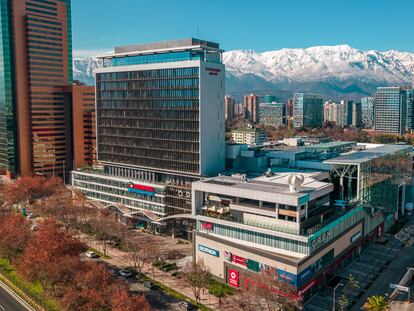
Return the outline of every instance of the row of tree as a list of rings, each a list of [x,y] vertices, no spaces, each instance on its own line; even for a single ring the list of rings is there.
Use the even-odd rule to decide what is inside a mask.
[[[65,188],[61,181],[55,178],[47,180],[39,176],[22,178],[13,183],[2,185],[0,191],[0,257],[8,259],[13,265],[21,277],[30,282],[40,282],[48,297],[57,300],[63,310],[89,311],[96,310],[121,311],[151,310],[143,295],[133,295],[129,293],[127,284],[123,281],[116,280],[113,274],[104,264],[82,260],[80,254],[86,251],[86,245],[78,240],[71,229],[94,218],[93,210],[82,203],[83,197],[72,193]],[[41,213],[43,220],[39,222],[36,228],[22,213],[25,208]]]
[[[102,264],[81,260],[80,254],[86,250],[86,246],[78,240],[62,230],[58,223],[52,219],[48,219],[41,223],[35,232],[30,230],[30,223],[20,215],[12,213],[1,218],[0,225],[0,256],[8,259],[15,264],[20,275],[25,279],[32,282],[40,282],[43,288],[54,298],[60,301],[63,310],[110,310],[114,311],[129,310],[146,310],[150,309],[143,296],[131,296],[128,292],[127,284],[121,281],[116,281],[112,273]]]

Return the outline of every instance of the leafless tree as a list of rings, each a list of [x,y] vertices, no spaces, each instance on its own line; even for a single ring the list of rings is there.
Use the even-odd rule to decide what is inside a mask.
[[[201,302],[200,301],[200,295],[201,289],[207,286],[210,278],[210,273],[208,267],[204,263],[204,261],[200,259],[199,261],[195,262],[187,262],[182,271],[185,279],[188,284],[191,288],[197,303]]]

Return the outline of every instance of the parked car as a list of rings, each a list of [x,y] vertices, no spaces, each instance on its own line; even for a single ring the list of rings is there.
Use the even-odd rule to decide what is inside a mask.
[[[153,290],[157,288],[157,287],[154,283],[150,282],[144,282],[144,287],[149,288],[147,289]]]
[[[180,301],[179,304],[184,310],[196,310],[196,307],[192,304],[190,302],[184,301]]]
[[[32,212],[28,212],[27,215],[28,220],[29,219],[33,219],[38,217],[38,215],[36,213]]]
[[[98,258],[98,255],[94,252],[89,250],[89,251],[86,252],[85,255],[90,258]]]
[[[120,270],[119,273],[119,275],[125,278],[128,278],[132,276],[133,275],[131,271],[125,270]]]

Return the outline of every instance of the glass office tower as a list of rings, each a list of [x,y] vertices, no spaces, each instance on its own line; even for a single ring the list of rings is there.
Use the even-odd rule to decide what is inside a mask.
[[[294,97],[292,102],[293,122],[294,127],[318,127],[322,126],[323,118],[323,98],[316,95],[301,93],[294,93]]]
[[[405,133],[407,109],[406,100],[407,92],[400,87],[378,87],[375,95],[374,104],[374,127],[375,131],[386,133],[402,134]]]

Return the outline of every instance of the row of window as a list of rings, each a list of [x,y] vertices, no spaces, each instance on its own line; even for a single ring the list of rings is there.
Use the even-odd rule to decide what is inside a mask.
[[[162,159],[155,157],[139,157],[135,155],[125,154],[118,154],[102,152],[99,146],[99,157],[100,161],[132,165],[141,166],[149,168],[154,168],[166,170],[170,171],[174,171],[192,173],[199,173],[199,164],[182,161],[177,161]]]
[[[195,128],[193,132],[187,131],[175,131],[172,129],[168,130],[148,129],[144,128],[140,130],[132,129],[119,128],[115,129],[98,127],[99,137],[102,137],[102,144],[110,142],[104,139],[110,139],[114,141],[116,137],[117,138],[127,137],[125,138],[130,139],[136,138],[139,139],[151,139],[155,140],[159,143],[161,141],[168,140],[194,142],[198,142],[199,138],[198,132]]]
[[[100,108],[125,109],[143,109],[154,110],[163,109],[161,110],[170,109],[179,109],[190,110],[199,108],[199,103],[198,99],[194,100],[182,100],[184,99],[176,100],[154,100],[150,99],[136,100],[108,100],[100,99],[97,103],[98,109]]]
[[[174,88],[199,88],[199,78],[175,78],[173,79],[153,79],[149,80],[147,79],[127,81],[107,82],[102,82],[98,83],[98,89],[103,90],[128,90],[151,89]]]
[[[151,99],[158,98],[166,99],[171,98],[186,98],[190,99],[199,97],[199,89],[158,89],[156,90],[140,90],[118,91],[102,91],[98,90],[97,95],[98,99],[128,99],[147,98]]]
[[[123,80],[146,79],[169,78],[192,77],[198,77],[199,73],[199,67],[190,67],[188,68],[182,68],[164,69],[150,70],[132,71],[109,73],[97,73],[96,77],[98,88],[99,86],[99,82],[108,80],[109,81]]]
[[[98,123],[98,128],[99,134],[106,135],[115,135],[127,137],[145,137],[157,139],[187,140],[198,140],[198,122],[192,121],[180,121],[180,122],[164,120],[118,120],[109,118],[105,119],[99,116]]]

